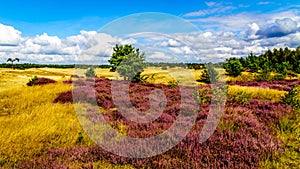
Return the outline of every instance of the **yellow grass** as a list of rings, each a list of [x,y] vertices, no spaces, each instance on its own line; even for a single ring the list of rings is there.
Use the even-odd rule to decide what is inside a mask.
[[[61,80],[69,79],[71,75],[77,72],[84,75],[85,69],[65,69],[41,68],[39,69],[16,70],[8,69],[0,69],[0,148],[0,166],[4,164],[4,167],[24,159],[38,156],[44,154],[48,148],[65,148],[74,146],[80,144],[77,143],[78,133],[82,132],[82,128],[77,119],[73,104],[54,104],[52,103],[59,93],[70,90],[73,86],[62,84]],[[158,83],[167,83],[175,79],[180,81],[183,85],[191,83],[190,79],[194,80],[200,77],[202,70],[184,70],[181,68],[170,68],[167,70],[162,70],[159,68],[149,67],[141,74],[150,77],[147,82]],[[235,94],[240,91],[244,91],[250,94],[254,98],[268,99],[274,101],[279,100],[280,96],[283,96],[285,92],[276,90],[251,87],[229,86],[228,91],[229,94]],[[35,75],[39,77],[48,77],[57,81],[59,83],[40,86],[27,87],[26,82]],[[96,69],[96,75],[103,76],[112,79],[122,79],[117,73],[111,72],[107,69]],[[120,166],[112,165],[108,163],[100,161],[95,163],[95,168],[133,168],[130,166]],[[84,137],[84,141],[80,145],[87,146],[94,144],[83,131]]]
[[[163,70],[160,68],[153,67],[149,67],[140,75],[149,77],[147,80],[147,82],[154,83],[158,83],[167,84],[170,82],[174,81],[178,81],[180,83],[178,84],[186,85],[190,85],[196,82],[200,77],[202,70],[194,70],[186,69],[178,67],[172,68],[168,68],[168,70]]]
[[[82,129],[75,115],[73,105],[52,104],[55,97],[60,93],[71,89],[71,85],[55,84],[51,84],[49,85],[17,88],[0,92],[1,101],[0,106],[0,131],[1,135],[0,140],[0,164],[13,163],[25,158],[26,157],[33,157],[45,152],[47,148],[68,147],[76,144],[78,134]],[[86,135],[84,144],[88,145],[93,144]]]
[[[40,69],[14,70],[10,69],[0,69],[0,77],[1,81],[0,90],[0,156],[0,166],[6,168],[28,158],[37,157],[47,152],[47,149],[54,148],[65,148],[72,147],[76,145],[89,146],[94,144],[84,132],[77,118],[73,104],[54,104],[53,101],[58,94],[72,89],[72,86],[64,84],[60,81],[70,78],[75,69],[62,69],[42,68]],[[59,81],[58,83],[39,86],[33,86],[31,87],[25,86],[29,79],[35,75],[39,77],[48,77]],[[95,168],[133,168],[128,165],[121,166],[108,163],[103,161],[95,162]],[[114,73],[107,70],[99,70],[99,76],[107,76]],[[78,144],[78,133],[83,132],[84,141]],[[70,167],[77,168],[71,164]]]
[[[242,72],[242,74],[236,77],[230,76],[226,76],[226,81],[253,81],[255,76],[255,74],[250,72]],[[224,71],[225,73],[225,70]]]
[[[280,97],[284,96],[285,92],[286,93],[285,91],[281,91],[273,89],[265,88],[252,87],[238,86],[229,86],[228,89],[228,94],[233,95],[238,93],[239,92],[243,91],[249,94],[251,98],[255,98],[267,100],[274,101],[279,101],[280,99]]]
[[[41,77],[45,77],[60,81],[69,78],[72,73],[73,75],[74,69],[65,69],[45,68],[35,68],[23,70],[16,70],[0,68],[0,91],[6,90],[7,89],[19,87],[24,86],[26,86],[26,84],[29,80],[31,78],[35,76]]]

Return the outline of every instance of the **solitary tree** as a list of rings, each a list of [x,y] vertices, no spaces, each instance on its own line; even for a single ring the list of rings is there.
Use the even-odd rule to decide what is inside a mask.
[[[121,45],[116,44],[116,45],[113,49],[113,53],[111,57],[108,61],[112,66],[110,70],[110,71],[115,72],[117,68],[124,58],[125,59],[129,54],[134,53],[139,53],[139,49],[135,49],[132,45],[128,44],[124,45],[125,46]]]
[[[12,69],[14,69],[13,62],[17,61],[18,62],[19,62],[19,58],[13,58],[15,59],[9,58],[8,57],[7,62],[11,62],[12,64]]]
[[[115,50],[114,51],[110,60],[108,61],[112,64],[112,68],[111,71],[117,71],[124,79],[125,80],[140,81],[140,75],[146,66],[145,63],[146,58],[144,53],[140,53],[138,48],[136,49],[130,45],[123,45],[125,46],[120,45],[116,45],[113,50]]]

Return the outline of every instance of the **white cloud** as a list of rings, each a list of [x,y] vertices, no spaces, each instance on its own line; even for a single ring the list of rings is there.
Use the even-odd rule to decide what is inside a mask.
[[[48,36],[47,33],[45,33],[41,35],[37,35],[33,40],[33,43],[43,46],[60,46],[61,44],[61,40],[56,36]]]
[[[261,54],[267,50],[280,47],[287,47],[294,48],[299,46],[300,38],[299,25],[300,27],[300,17],[293,11],[285,11],[283,12],[268,14],[259,14],[243,13],[225,16],[201,18],[190,20],[197,24],[203,24],[206,29],[202,32],[181,33],[171,34],[165,37],[158,34],[155,36],[135,37],[133,36],[125,39],[107,34],[94,31],[81,31],[78,35],[66,37],[64,40],[56,36],[50,36],[46,33],[32,37],[22,37],[21,32],[10,26],[0,25],[0,58],[4,63],[8,57],[19,57],[22,62],[45,63],[75,63],[73,62],[83,63],[102,64],[107,62],[112,53],[112,50],[115,44],[133,44],[137,47],[146,52],[146,58],[150,61],[173,62],[178,60],[188,62],[207,61],[218,62],[230,57],[236,57],[247,56],[251,51],[255,54]],[[207,5],[213,8],[218,7],[218,3],[207,2]],[[219,29],[208,29],[212,27],[216,27]]]
[[[272,3],[273,2],[266,1],[262,1],[257,3],[259,5],[267,5]]]
[[[256,23],[252,23],[252,24],[247,25],[249,26],[249,28],[246,33],[247,34],[247,38],[250,39],[256,39],[260,37],[257,35],[257,33],[260,29],[260,28]]]
[[[206,5],[210,7],[211,7],[217,4],[216,2],[210,1],[209,2],[205,2]]]
[[[281,19],[276,19],[275,22],[269,25],[266,25],[263,29],[258,31],[257,34],[263,37],[280,37],[285,36],[289,34],[296,33],[294,32],[300,31],[300,27],[296,26],[298,25],[297,22],[290,18],[285,18]]]
[[[21,32],[17,30],[13,27],[12,26],[8,26],[1,24],[0,25],[0,45],[17,45],[21,40]]]
[[[195,24],[201,28],[207,30],[221,31],[225,32],[226,31],[232,32],[237,31],[242,31],[248,30],[249,24],[255,23],[259,25],[263,25],[275,23],[274,22],[279,19],[289,18],[298,23],[299,26],[300,22],[300,16],[299,16],[297,11],[291,10],[287,11],[283,11],[274,13],[263,13],[265,14],[259,13],[261,14],[245,12],[234,14],[218,16],[211,16],[203,18],[199,18],[187,19],[189,21]]]
[[[205,4],[210,8],[208,9],[204,9],[192,12],[190,12],[183,15],[186,17],[190,17],[205,16],[218,13],[218,14],[222,13],[235,9],[235,7],[231,6],[223,5],[222,3],[210,2],[205,2]]]
[[[154,62],[172,62],[174,61],[174,57],[171,57],[171,56],[164,53],[165,52],[161,52],[155,51],[157,52],[153,52],[151,55],[149,52],[149,56],[146,57],[147,61]]]
[[[178,47],[183,45],[179,42],[173,39],[169,39],[168,41],[164,41],[160,44],[163,46],[168,47]]]

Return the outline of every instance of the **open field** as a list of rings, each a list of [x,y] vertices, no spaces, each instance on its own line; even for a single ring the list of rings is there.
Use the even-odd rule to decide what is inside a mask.
[[[93,141],[89,139],[77,119],[73,104],[66,102],[52,103],[60,94],[72,90],[72,85],[62,82],[68,80],[75,70],[69,69],[40,68],[23,70],[0,69],[0,168],[40,168],[55,167],[62,168],[66,167],[75,168],[148,168],[152,167],[159,168],[178,168],[186,166],[190,168],[213,168],[217,167],[230,168],[297,168],[300,163],[300,137],[299,114],[290,107],[280,103],[280,99],[289,91],[264,88],[229,85],[226,108],[216,131],[208,141],[202,144],[195,142],[205,118],[205,114],[208,110],[207,105],[210,101],[210,88],[198,81],[202,104],[196,123],[191,132],[183,141],[171,150],[159,156],[147,159],[138,159],[132,160],[112,155],[97,147]],[[171,68],[164,70],[157,68],[147,68],[142,75],[149,76],[147,83],[166,84],[159,87],[170,93],[168,97],[172,98],[177,92],[176,88],[168,88],[169,81],[173,81],[172,76],[184,85],[191,84],[188,77],[189,71],[184,72],[179,68]],[[111,103],[109,108],[104,110],[107,118],[115,128],[124,133],[138,137],[147,136],[147,132],[141,131],[135,125],[122,118],[115,119],[116,112]],[[101,78],[98,88],[102,91],[109,90],[109,79],[123,79],[108,69],[96,69],[96,75]],[[57,81],[57,83],[35,86],[26,86],[27,81],[35,76],[51,78]],[[163,113],[170,119],[165,125],[155,121],[153,125],[162,126],[162,128],[149,129],[148,132],[158,133],[176,119],[176,113],[172,112],[173,108]],[[138,106],[142,106],[141,100],[146,99],[133,94],[133,102]],[[154,90],[152,86],[133,86],[133,93],[144,88]],[[192,77],[198,80],[202,70],[191,70]],[[109,94],[99,95],[108,98]],[[250,73],[242,76],[252,76]],[[168,71],[173,73],[171,77]],[[172,103],[166,107],[172,107]]]

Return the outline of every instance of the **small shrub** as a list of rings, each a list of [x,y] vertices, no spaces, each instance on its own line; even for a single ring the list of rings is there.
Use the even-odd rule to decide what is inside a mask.
[[[79,132],[77,138],[77,143],[82,143],[82,142],[84,138],[83,134],[81,133],[83,132]]]
[[[163,66],[162,65],[161,70],[167,70],[167,66]]]
[[[255,74],[254,80],[258,82],[265,81],[272,81],[272,77],[270,73],[271,72],[267,70],[263,70],[260,74],[256,75]]]
[[[170,81],[168,83],[168,87],[171,88],[177,88],[180,82],[181,81],[175,80]]]
[[[272,78],[275,80],[284,80],[286,77],[286,75],[281,74],[277,74]]]
[[[95,77],[96,76],[94,68],[90,67],[90,69],[89,67],[85,73],[86,77]]]
[[[237,94],[231,95],[228,97],[230,98],[234,101],[240,104],[248,104],[250,99],[250,94],[247,93],[243,91],[239,91]]]
[[[294,108],[297,109],[299,109],[300,107],[300,86],[296,86],[282,97],[281,98],[281,103],[289,105]]]
[[[39,78],[37,76],[33,76],[35,77],[31,78],[27,84],[28,86],[32,86],[32,84]]]

